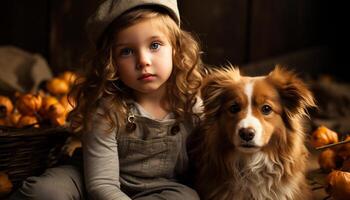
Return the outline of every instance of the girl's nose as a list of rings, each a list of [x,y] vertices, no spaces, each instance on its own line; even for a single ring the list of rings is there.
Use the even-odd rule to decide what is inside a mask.
[[[144,51],[140,51],[138,57],[138,63],[137,68],[139,69],[143,69],[143,68],[151,65],[151,56],[149,52]]]

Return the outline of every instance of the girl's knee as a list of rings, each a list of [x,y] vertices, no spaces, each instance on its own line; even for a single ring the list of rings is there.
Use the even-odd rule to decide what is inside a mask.
[[[184,189],[184,193],[185,199],[192,200],[200,200],[200,198],[198,194],[194,189],[187,187]]]
[[[67,192],[64,187],[61,186],[63,185],[54,180],[46,178],[41,178],[41,179],[35,182],[31,183],[31,186],[27,187],[30,188],[34,196],[41,197],[37,199],[63,199],[65,193]],[[31,180],[28,180],[29,185],[30,183],[29,181]]]
[[[200,200],[200,198],[197,192],[193,189],[184,185],[178,184],[175,185],[175,186],[160,188],[152,190],[140,195],[137,195],[132,199],[137,200],[164,200],[162,199],[171,200],[177,200],[181,199],[190,200]]]
[[[28,179],[24,181],[22,185],[10,198],[11,200],[34,199],[32,200],[49,199],[64,199],[63,196],[64,190],[63,190],[52,183],[52,181],[38,177],[29,177]]]
[[[59,169],[50,169],[45,172],[42,176],[36,177],[29,177],[23,182],[22,186],[19,190],[15,192],[12,199],[53,199],[51,200],[60,199],[80,199],[83,195],[82,190],[83,192],[83,186],[81,178],[77,175],[63,168]]]

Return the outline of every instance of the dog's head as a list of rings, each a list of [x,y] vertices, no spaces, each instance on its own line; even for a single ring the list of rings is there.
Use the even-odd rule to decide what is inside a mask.
[[[204,83],[201,92],[204,104],[205,126],[209,126],[216,127],[218,135],[210,137],[219,137],[236,150],[240,152],[251,153],[264,149],[271,148],[275,145],[290,145],[290,139],[295,136],[289,135],[290,133],[299,134],[301,127],[299,120],[307,114],[306,109],[311,106],[315,106],[312,94],[307,88],[305,84],[293,73],[278,66],[267,76],[254,77],[242,76],[237,68],[231,67],[223,69],[214,70],[209,74]]]

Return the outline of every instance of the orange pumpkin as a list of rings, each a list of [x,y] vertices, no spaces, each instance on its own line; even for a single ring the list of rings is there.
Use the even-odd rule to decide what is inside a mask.
[[[52,124],[52,125],[57,126],[63,126],[65,124],[66,120],[66,116],[60,116],[56,117],[51,117],[50,120]]]
[[[348,200],[350,196],[350,173],[348,172],[341,171],[337,170],[335,170],[328,174],[326,182],[327,184],[325,190],[326,188],[326,192],[332,196],[334,200]]]
[[[16,102],[16,106],[20,113],[24,115],[33,115],[38,112],[42,105],[42,98],[40,95],[28,94],[18,95]]]
[[[4,197],[11,192],[13,185],[8,176],[5,172],[0,172],[0,198]]]
[[[10,114],[11,113],[12,113],[14,107],[11,100],[8,97],[4,96],[0,96],[0,118],[4,118]]]
[[[311,145],[316,148],[321,146],[338,142],[338,137],[337,133],[331,130],[324,126],[319,126],[312,134],[311,141]]]
[[[8,117],[9,121],[9,125],[15,127],[16,127],[18,122],[22,115],[20,113],[16,112],[13,113]]]
[[[65,124],[66,120],[66,114],[67,114],[66,110],[63,106],[62,104],[58,103],[51,105],[48,111],[48,115],[50,120],[53,125],[57,126],[61,126]]]
[[[66,71],[64,72],[57,77],[59,78],[66,81],[69,85],[73,85],[75,81],[77,78],[77,77],[76,73],[75,73],[71,71]]]
[[[8,123],[6,119],[0,118],[0,126],[7,126]]]
[[[47,95],[42,98],[42,105],[40,109],[40,113],[44,118],[48,118],[48,113],[50,106],[55,104],[59,103],[59,101],[56,97],[49,95]]]
[[[51,118],[55,118],[66,115],[66,110],[61,103],[58,102],[58,103],[53,104],[48,108],[47,113],[48,111],[47,115]]]
[[[22,115],[17,124],[18,129],[19,128],[23,128],[22,127],[30,125],[34,125],[34,127],[39,127],[38,121],[36,117],[34,116],[24,115],[23,117]]]
[[[333,169],[336,169],[340,164],[342,160],[337,156],[335,151],[332,149],[328,148],[321,152],[321,153],[318,158],[318,162],[321,169],[325,172],[329,172]]]
[[[67,98],[69,98],[68,95],[64,95],[59,99],[61,100],[59,100],[61,104],[65,107],[66,112],[68,113],[73,110],[75,102],[71,99],[73,98],[69,99]]]
[[[59,78],[54,78],[50,80],[49,80],[46,85],[47,90],[53,95],[60,95],[67,94],[69,91],[69,87],[68,83],[64,80]]]

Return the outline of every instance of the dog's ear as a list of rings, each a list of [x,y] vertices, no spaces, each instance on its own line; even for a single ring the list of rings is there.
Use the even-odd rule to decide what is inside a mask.
[[[205,80],[201,89],[201,95],[203,102],[205,114],[208,115],[218,114],[221,106],[223,97],[224,89],[222,85],[220,85],[220,81],[215,79],[212,75],[206,79]]]
[[[205,79],[204,78],[203,84],[201,90],[201,96],[203,100],[204,108],[206,114],[211,116],[215,114],[219,114],[219,111],[226,96],[225,92],[227,87],[232,85],[233,82],[237,81],[240,77],[240,73],[238,67],[230,66],[216,69],[212,69]]]
[[[285,109],[286,114],[289,118],[292,117],[298,117],[307,116],[307,108],[316,107],[313,95],[306,85],[294,72],[282,67],[277,65],[273,71],[266,77],[277,89],[281,98],[283,106]]]

